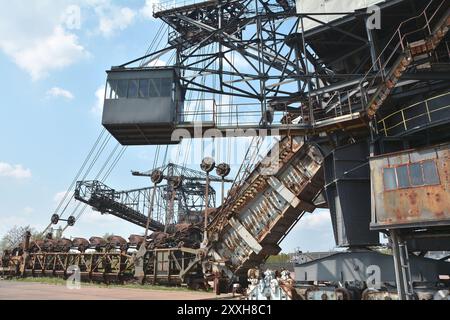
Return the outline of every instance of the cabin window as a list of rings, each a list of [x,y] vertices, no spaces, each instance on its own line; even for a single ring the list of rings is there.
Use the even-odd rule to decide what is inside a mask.
[[[165,78],[166,79],[162,78],[164,79],[161,79],[161,96],[164,97],[170,97],[172,92],[173,83],[172,79]]]
[[[131,80],[129,81],[128,92],[128,98],[137,98],[138,96],[138,80]]]
[[[399,188],[406,188],[410,186],[409,176],[408,173],[408,166],[404,165],[396,168],[397,177],[398,185]]]
[[[424,179],[422,169],[422,165],[419,163],[414,163],[416,164],[412,164],[409,166],[410,174],[411,185],[414,186],[420,186],[424,185]]]
[[[106,99],[117,99],[117,80],[111,80],[107,82],[106,97]]]
[[[149,80],[147,79],[143,79],[139,80],[139,97],[142,98],[148,98],[149,96]]]
[[[386,191],[399,189],[413,187],[417,187],[440,184],[440,181],[437,169],[436,162],[433,160],[427,160],[427,161],[398,166],[395,168],[384,168],[383,172],[384,182],[384,186]]]
[[[107,85],[105,99],[141,98],[146,99],[146,98],[167,97],[172,97],[174,93],[174,84],[171,78],[154,78],[150,79],[131,79],[109,80],[107,81]]]
[[[384,175],[384,181],[385,189],[388,190],[392,190],[397,189],[397,185],[396,178],[395,169],[393,168],[385,168],[383,173]]]
[[[119,80],[118,83],[117,91],[118,97],[119,99],[128,97],[127,96],[128,82],[128,80]]]
[[[149,96],[152,97],[160,97],[161,95],[161,79],[157,78],[153,79],[150,79],[150,92]]]
[[[432,161],[426,161],[422,163],[423,169],[424,181],[426,185],[431,185],[440,184],[440,181],[435,161],[431,160]]]

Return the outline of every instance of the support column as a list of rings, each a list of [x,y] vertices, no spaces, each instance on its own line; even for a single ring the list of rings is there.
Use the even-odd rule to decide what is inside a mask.
[[[373,34],[373,30],[369,28],[368,21],[367,17],[365,21],[367,35],[368,39],[371,57],[372,62],[374,71],[379,71],[379,65],[376,47],[375,46]]]

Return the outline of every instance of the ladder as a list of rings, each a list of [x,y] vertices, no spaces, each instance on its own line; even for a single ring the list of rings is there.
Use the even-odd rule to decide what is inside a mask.
[[[400,300],[414,300],[414,296],[413,281],[411,274],[407,244],[401,235],[400,231],[396,230],[390,230],[393,251],[394,263],[396,278],[396,282],[398,294]]]

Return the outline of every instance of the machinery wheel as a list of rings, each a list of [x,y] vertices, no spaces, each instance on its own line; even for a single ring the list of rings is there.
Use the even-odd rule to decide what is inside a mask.
[[[74,216],[70,216],[67,221],[68,226],[72,227],[74,226],[76,222],[76,218]]]
[[[230,174],[231,170],[230,166],[228,164],[224,163],[217,165],[216,171],[217,175],[223,178],[227,177]]]
[[[59,219],[60,219],[58,214],[53,214],[55,215],[52,215],[51,219],[51,223],[55,225],[57,225],[59,223]]]
[[[209,173],[213,171],[215,167],[216,163],[215,163],[214,159],[210,158],[211,157],[206,157],[202,162],[200,168],[205,172]]]
[[[162,182],[164,178],[163,174],[164,173],[159,170],[154,170],[151,175],[151,179],[154,184],[158,184]]]
[[[379,292],[376,290],[367,288],[367,289],[364,290],[362,294],[361,300],[372,300],[370,299],[369,298],[370,293]]]
[[[336,295],[339,296],[338,300],[347,300],[351,300],[351,293],[345,288],[337,288],[335,291]],[[342,299],[341,298],[342,296]]]

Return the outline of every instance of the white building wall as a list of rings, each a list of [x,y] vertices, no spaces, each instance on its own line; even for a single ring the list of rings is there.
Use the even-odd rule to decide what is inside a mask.
[[[297,13],[324,13],[324,15],[317,15],[313,17],[316,19],[328,23],[334,20],[344,17],[346,15],[330,15],[326,13],[333,13],[331,12],[339,13],[337,12],[349,13],[359,9],[363,9],[379,3],[385,2],[388,0],[296,0]],[[320,25],[320,23],[313,21],[309,19],[304,19],[304,26],[305,30],[311,29]]]

